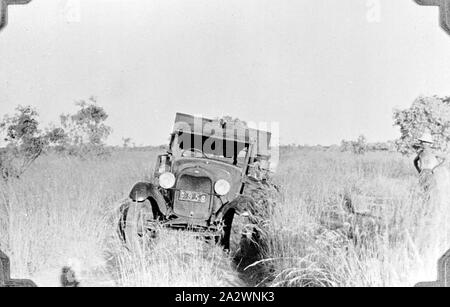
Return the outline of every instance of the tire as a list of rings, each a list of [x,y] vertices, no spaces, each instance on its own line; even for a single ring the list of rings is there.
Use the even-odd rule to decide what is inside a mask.
[[[254,263],[260,260],[266,248],[266,230],[267,224],[270,220],[276,206],[281,200],[281,195],[278,187],[270,182],[257,180],[249,176],[245,182],[244,196],[252,199],[250,207],[248,207],[250,215],[247,217],[236,216],[231,229],[230,240],[231,250],[233,250],[233,241],[238,242],[238,248],[235,247],[234,258],[235,263],[238,265],[238,269],[244,269],[249,265]],[[239,240],[236,239],[240,236]]]
[[[221,245],[225,251],[229,253],[238,269],[244,270],[247,266],[258,260],[259,251],[258,238],[258,233],[256,225],[250,221],[249,217],[243,217],[236,214],[234,209],[230,209],[225,215],[223,219],[224,227],[224,231],[221,240]]]
[[[142,251],[148,242],[157,235],[158,223],[158,216],[154,214],[154,209],[153,211],[151,201],[147,200],[143,202],[133,202],[131,201],[123,205],[121,210],[122,212],[119,224],[119,233],[127,248],[131,251]]]
[[[281,195],[278,187],[271,183],[266,181],[260,181],[255,179],[249,176],[245,182],[245,186],[244,195],[251,197],[254,201],[256,205],[253,209],[252,214],[258,219],[262,221],[268,220],[273,215],[273,211],[277,204],[281,199]]]
[[[220,244],[224,250],[229,252],[230,250],[231,234],[233,223],[235,213],[235,209],[231,209],[224,215],[223,220],[223,232],[222,236],[220,240]]]

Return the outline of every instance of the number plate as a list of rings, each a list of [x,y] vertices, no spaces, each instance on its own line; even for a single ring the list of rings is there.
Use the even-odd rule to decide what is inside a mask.
[[[199,203],[206,203],[207,201],[208,195],[206,194],[196,192],[180,190],[179,195],[179,200],[183,201],[187,201]]]

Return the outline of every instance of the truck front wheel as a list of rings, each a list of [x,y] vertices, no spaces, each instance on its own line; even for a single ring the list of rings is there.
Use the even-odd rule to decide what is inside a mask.
[[[142,251],[146,244],[150,239],[155,237],[158,227],[158,218],[153,209],[150,200],[146,200],[143,202],[134,202],[130,201],[122,206],[119,224],[119,234],[129,250],[134,251]]]

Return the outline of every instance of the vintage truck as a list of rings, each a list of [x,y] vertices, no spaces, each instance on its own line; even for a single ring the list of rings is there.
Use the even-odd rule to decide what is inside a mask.
[[[256,226],[266,216],[272,205],[269,194],[274,191],[274,186],[269,183],[271,156],[270,151],[271,133],[246,127],[245,123],[219,119],[215,120],[177,113],[174,128],[170,136],[169,148],[167,152],[158,156],[152,181],[135,183],[127,200],[120,208],[119,234],[130,248],[142,243],[142,238],[153,236],[159,226],[206,233],[216,238],[225,249],[229,249],[234,217],[238,215],[248,218],[248,222]],[[241,232],[236,236],[243,236]]]

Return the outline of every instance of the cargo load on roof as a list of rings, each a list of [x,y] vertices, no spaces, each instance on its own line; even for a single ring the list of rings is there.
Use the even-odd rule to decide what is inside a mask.
[[[177,113],[176,115],[173,134],[190,134],[199,136],[203,145],[207,139],[224,140],[223,145],[230,142],[237,143],[241,143],[245,147],[254,144],[254,154],[261,156],[270,156],[270,151],[271,133],[269,132],[246,127],[245,124],[241,123],[228,122],[221,119],[210,119],[202,117],[198,117],[181,113]]]

